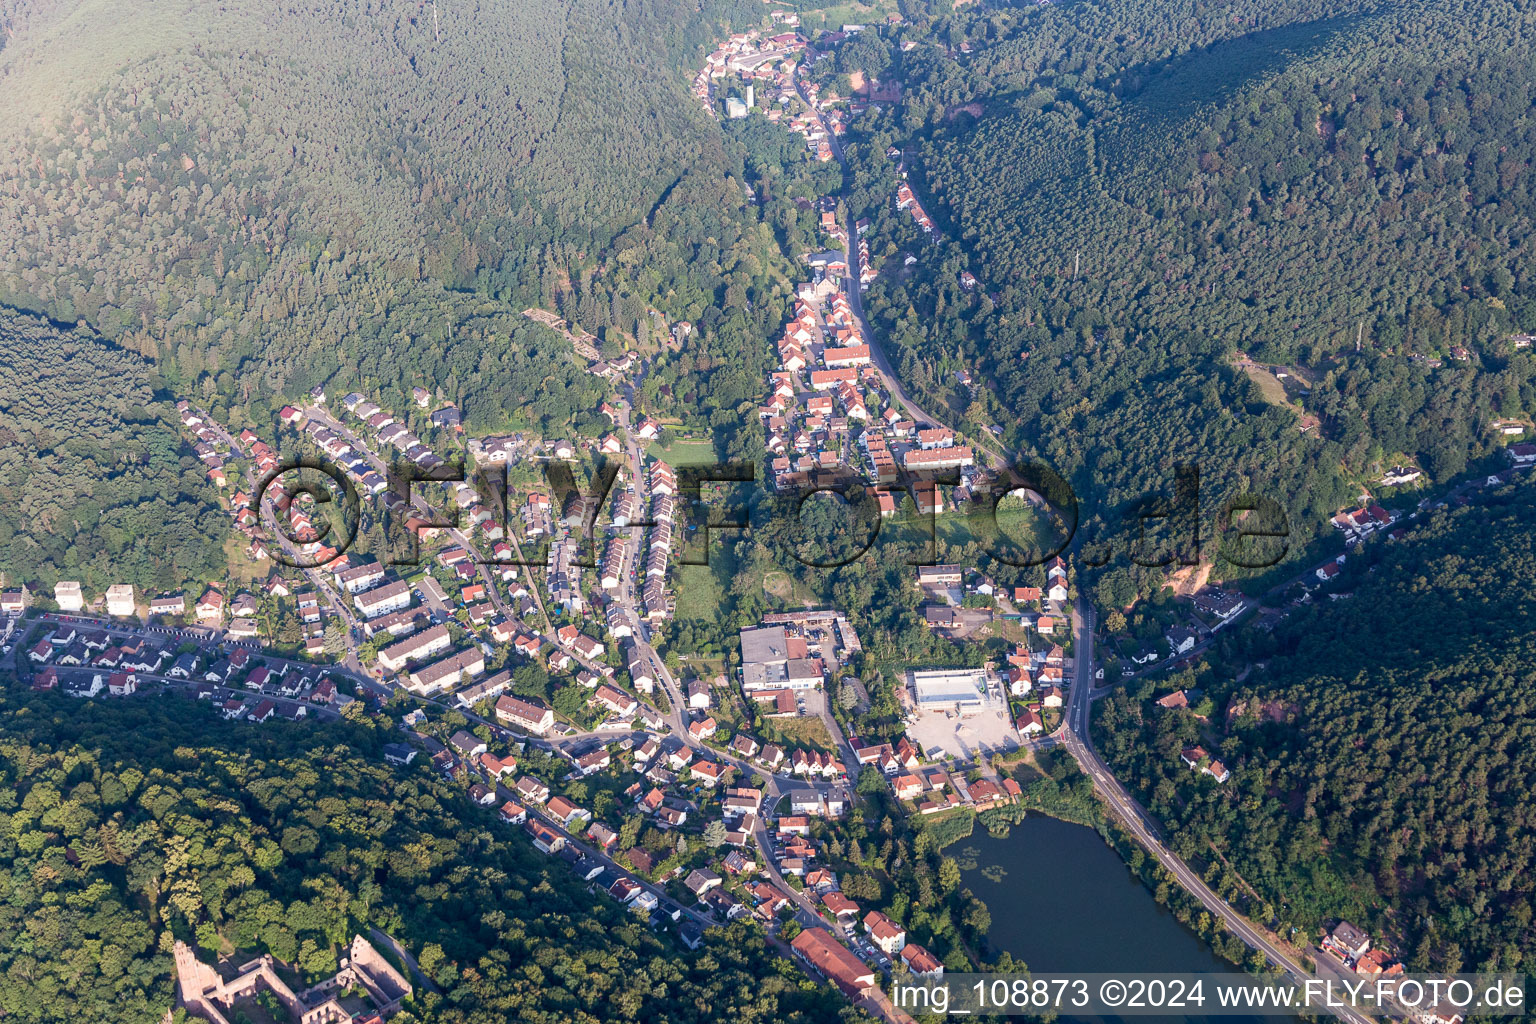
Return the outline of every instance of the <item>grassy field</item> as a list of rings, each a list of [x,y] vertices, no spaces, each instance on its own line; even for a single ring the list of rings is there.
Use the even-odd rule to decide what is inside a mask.
[[[817,603],[815,594],[803,584],[797,581],[787,572],[776,570],[766,574],[763,583],[764,590],[769,596],[782,603],[785,607],[792,608],[810,607]]]
[[[863,3],[855,0],[822,8],[802,11],[802,25],[808,28],[823,26],[835,28],[848,23],[868,23],[881,19],[887,14],[897,10],[897,4],[892,0],[878,0],[872,3]]]
[[[938,515],[936,523],[924,515],[898,515],[884,521],[876,545],[904,546],[915,551],[927,551],[936,540],[937,551],[933,560],[939,563],[950,558],[950,550],[978,542],[984,549],[1005,552],[1010,559],[1031,558],[1042,561],[1044,554],[1056,550],[1061,543],[1056,522],[1041,510],[1019,498],[1006,496],[999,500],[995,524],[989,512],[974,506],[962,506],[963,512],[947,511]]]
[[[772,571],[765,575],[763,583],[764,591],[771,596],[783,602],[788,602],[793,599],[795,590],[793,581],[788,574],[782,571]]]
[[[712,441],[706,440],[676,440],[667,448],[653,443],[647,450],[647,454],[674,467],[712,464],[717,458]]]
[[[1248,376],[1258,385],[1265,400],[1273,405],[1287,406],[1288,402],[1285,388],[1282,382],[1270,372],[1260,367],[1248,365],[1243,367]]]
[[[728,547],[715,546],[709,553],[709,565],[680,565],[676,591],[677,599],[675,614],[678,619],[714,620],[718,618],[728,584],[736,571],[736,561]]]
[[[999,636],[1012,643],[1026,642],[1029,638],[1029,631],[1018,621],[999,618],[980,628],[970,635],[969,639],[978,642],[994,636]]]
[[[271,564],[266,561],[258,561],[251,558],[246,552],[249,542],[243,535],[232,531],[223,546],[228,565],[230,582],[236,588],[246,587],[256,581],[266,579],[271,569]]]
[[[684,565],[679,567],[675,615],[680,619],[713,619],[717,615],[722,595],[722,588],[711,566]]]
[[[695,652],[683,655],[683,662],[688,673],[712,683],[715,677],[724,675],[726,671],[724,657],[709,657]]]
[[[834,749],[831,737],[823,721],[816,717],[793,717],[789,718],[768,718],[763,720],[760,739],[775,743],[788,750],[797,747],[830,752]]]

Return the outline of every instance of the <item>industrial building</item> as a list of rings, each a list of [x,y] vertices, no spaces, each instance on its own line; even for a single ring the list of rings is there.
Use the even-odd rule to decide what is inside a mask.
[[[914,698],[918,707],[925,711],[959,711],[963,713],[980,712],[986,708],[989,700],[987,679],[984,669],[952,668],[932,670],[919,670],[911,672]]]

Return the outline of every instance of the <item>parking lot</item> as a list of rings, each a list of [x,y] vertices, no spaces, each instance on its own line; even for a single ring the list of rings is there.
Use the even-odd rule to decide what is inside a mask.
[[[976,713],[962,716],[955,712],[915,711],[915,720],[908,730],[908,735],[928,756],[938,758],[957,758],[964,761],[984,759],[998,753],[1017,750],[1019,740],[1005,709],[989,709]]]

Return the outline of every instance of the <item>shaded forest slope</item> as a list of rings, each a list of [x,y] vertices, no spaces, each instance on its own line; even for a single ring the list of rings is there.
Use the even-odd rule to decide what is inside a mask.
[[[980,123],[960,117],[923,147],[928,181],[957,228],[972,239],[994,282],[1016,289],[1019,304],[1045,310],[1061,299],[1093,326],[1202,331],[1277,361],[1353,345],[1358,331],[1372,347],[1437,353],[1457,344],[1496,343],[1511,327],[1536,318],[1528,267],[1536,247],[1536,136],[1529,71],[1536,37],[1519,3],[1446,4],[1409,1],[1385,5],[1312,3],[1262,16],[1234,9],[1228,37],[1158,59],[1140,48],[1136,5],[1076,5],[1055,20],[1082,18],[1122,40],[1120,48],[1042,22],[979,57],[975,74],[988,82],[990,107]],[[1039,62],[1037,49],[1055,41],[1072,51],[1063,62]],[[1081,252],[1081,273],[1072,279],[1073,260]]]
[[[1532,713],[1536,705],[1536,518],[1526,485],[1452,514],[1443,513],[1386,550],[1352,561],[1353,597],[1299,612],[1272,637],[1259,633],[1247,639],[1258,667],[1242,684],[1218,668],[1197,681],[1231,717],[1202,725],[1186,713],[1165,712],[1151,703],[1152,687],[1107,701],[1101,717],[1107,755],[1146,793],[1154,811],[1175,825],[1176,848],[1202,858],[1213,843],[1283,919],[1310,928],[1340,914],[1386,934],[1419,969],[1515,969],[1528,964],[1536,943],[1529,878],[1536,865],[1536,749]],[[1177,754],[1199,741],[1234,770],[1225,787],[1184,769]]]
[[[0,54],[0,89],[8,96],[0,142],[0,302],[91,326],[162,363],[170,380],[239,371],[278,392],[333,370],[341,344],[356,353],[389,346],[397,356],[425,334],[422,319],[454,325],[459,311],[442,308],[444,289],[466,289],[511,303],[537,301],[606,240],[643,217],[689,162],[710,150],[673,69],[712,28],[708,19],[669,0],[456,4],[438,9],[420,3],[146,4],[129,13],[95,0],[3,0],[0,21],[9,39]],[[385,319],[360,331],[361,319]]]
[[[0,309],[0,466],[0,572],[9,581],[37,581],[48,587],[59,578],[80,579],[96,592],[113,583],[132,583],[143,593],[174,588],[187,579],[220,577],[225,569],[221,546],[230,529],[199,461],[183,449],[171,404],[157,397],[158,378],[149,364],[137,355],[112,348],[88,331],[67,332],[41,320]]]
[[[747,1022],[751,1024],[804,1024],[861,1019],[828,987],[816,985],[767,949],[761,932],[747,925],[709,933],[700,949],[688,956],[618,903],[585,890],[559,859],[540,857],[528,841],[440,779],[421,759],[412,769],[393,770],[379,754],[392,729],[360,723],[251,726],[218,721],[204,705],[190,707],[179,697],[107,704],[0,694],[0,989],[0,1015],[27,1024],[78,1019],[154,1024],[172,1003],[171,946],[178,938],[198,946],[205,961],[235,950],[270,950],[309,984],[333,972],[351,934],[378,926],[413,952],[442,994],[418,990],[398,1024],[587,1021]]]

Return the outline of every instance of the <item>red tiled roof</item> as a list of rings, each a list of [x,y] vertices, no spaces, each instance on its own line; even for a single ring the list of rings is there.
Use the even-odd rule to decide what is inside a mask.
[[[791,943],[793,948],[848,996],[854,996],[875,984],[875,972],[833,938],[829,931],[819,928],[811,928],[801,932]]]

